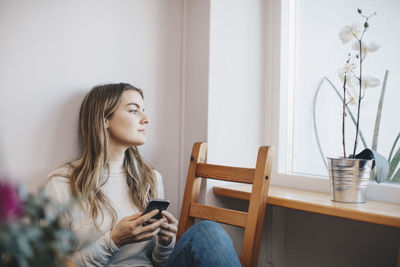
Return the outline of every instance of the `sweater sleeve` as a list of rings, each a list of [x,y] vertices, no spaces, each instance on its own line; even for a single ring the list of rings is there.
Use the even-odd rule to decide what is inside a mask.
[[[119,249],[111,239],[110,232],[107,232],[102,235],[95,241],[83,248],[76,247],[77,251],[70,256],[70,259],[79,266],[102,266],[107,265],[110,259]],[[56,176],[49,179],[45,187],[46,195],[53,201],[61,206],[70,203],[71,205],[72,194],[70,188],[69,181],[66,177]],[[74,213],[78,207],[69,207],[62,218],[62,224],[68,229],[72,230]],[[80,234],[75,231],[74,230],[75,235]],[[77,236],[78,240],[79,236]]]
[[[73,262],[79,266],[88,266],[92,267],[99,266],[103,266],[107,265],[110,259],[119,249],[114,243],[111,238],[110,231],[109,231],[87,247],[81,250],[76,252],[70,257]]]
[[[165,246],[161,245],[158,241],[158,237],[156,240],[157,240],[154,248],[152,254],[152,259],[155,266],[163,266],[165,262],[166,262],[173,250],[175,245],[176,240],[176,236],[175,235],[169,245]],[[155,171],[155,172],[157,179],[158,193],[158,197],[163,199],[165,197],[164,194],[164,190],[163,185],[162,178],[161,174],[157,171]]]

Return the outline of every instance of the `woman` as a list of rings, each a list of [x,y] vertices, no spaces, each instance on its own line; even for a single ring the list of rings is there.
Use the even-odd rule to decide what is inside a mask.
[[[198,223],[183,235],[181,240],[174,250],[178,222],[169,211],[162,211],[163,218],[157,220],[151,219],[158,211],[142,214],[147,203],[154,198],[164,198],[163,185],[161,175],[142,159],[137,147],[145,143],[145,129],[149,121],[144,112],[144,99],[142,90],[125,83],[96,86],[86,96],[81,106],[79,122],[83,152],[79,159],[57,170],[50,175],[46,188],[47,194],[58,203],[69,203],[72,197],[79,200],[80,205],[73,207],[66,213],[64,222],[78,237],[77,251],[70,259],[80,266],[207,266],[211,265],[222,266],[240,266],[228,235],[216,224],[209,222]],[[214,258],[211,254],[209,248],[213,248]]]

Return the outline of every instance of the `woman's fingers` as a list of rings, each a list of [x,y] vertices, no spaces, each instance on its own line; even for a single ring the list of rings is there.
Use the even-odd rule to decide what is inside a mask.
[[[139,226],[146,222],[151,218],[156,215],[159,211],[160,210],[155,209],[150,212],[145,214],[140,217],[139,217],[135,220],[136,226]]]
[[[128,220],[135,220],[139,218],[142,214],[142,212],[140,212],[126,217]]]
[[[118,222],[111,232],[111,237],[114,243],[119,247],[123,246],[122,245],[142,240],[151,238],[159,233],[161,226],[161,224],[166,222],[168,218],[163,218],[159,220],[151,219],[160,211],[154,210],[144,215],[142,213],[132,214],[134,215],[124,217],[121,221]],[[146,222],[150,222],[145,226],[142,224]]]
[[[178,222],[172,214],[166,211],[162,211],[162,215],[169,220],[168,221],[161,224],[161,228],[158,234],[159,238],[159,241],[162,245],[167,246],[171,241],[175,235],[177,231],[177,228]]]
[[[169,212],[165,210],[164,209],[161,213],[167,218],[169,223],[176,224],[177,226],[178,222],[177,219]]]
[[[147,232],[152,231],[156,229],[159,229],[161,227],[162,223],[163,223],[167,220],[164,218],[161,219],[156,221],[143,227],[141,230],[143,232]]]
[[[161,226],[162,229],[170,232],[175,233],[177,232],[177,226],[174,224],[169,224],[165,222],[166,223],[162,223]]]
[[[157,228],[152,231],[150,232],[142,232],[141,234],[137,235],[136,236],[136,241],[139,241],[151,239],[159,233],[160,229],[161,228]]]
[[[158,234],[161,228],[160,227],[162,223],[166,221],[165,217],[161,219],[156,221],[152,223],[145,226],[140,225],[133,230],[132,235],[134,241],[140,241],[150,239]]]
[[[151,223],[149,224],[156,222],[154,221],[158,221],[156,219],[152,218],[151,218],[146,222]]]
[[[161,226],[160,230],[158,234],[158,240],[162,246],[168,246],[171,242],[176,234],[178,222],[172,214],[167,211],[162,211],[162,214],[167,221],[161,224]]]
[[[167,230],[161,229],[160,230],[158,234],[160,236],[168,236],[166,237],[171,238],[176,234],[173,232]]]
[[[167,240],[173,237],[177,232],[177,228],[178,222],[172,214],[167,211],[162,211],[162,215],[169,220],[166,222],[161,224],[161,229],[159,233],[159,236],[165,240]]]

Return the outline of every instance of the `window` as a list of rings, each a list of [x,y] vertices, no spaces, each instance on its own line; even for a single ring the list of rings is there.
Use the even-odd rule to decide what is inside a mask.
[[[369,54],[364,62],[363,75],[372,75],[380,79],[381,86],[367,89],[361,108],[360,128],[364,137],[367,147],[371,148],[377,110],[385,72],[389,70],[381,119],[377,151],[386,157],[390,154],[400,129],[396,115],[399,111],[397,101],[400,97],[400,92],[397,87],[400,82],[400,67],[398,63],[400,56],[400,18],[400,2],[396,0],[334,1],[302,0],[282,0],[279,7],[271,0],[269,4],[271,14],[279,10],[280,18],[271,19],[281,26],[279,34],[275,29],[269,29],[270,39],[278,38],[282,41],[279,48],[270,41],[270,55],[273,59],[273,53],[280,53],[279,63],[275,58],[274,65],[280,66],[279,82],[271,82],[270,87],[274,91],[279,88],[279,94],[272,93],[273,97],[279,104],[275,109],[277,121],[271,127],[279,125],[279,132],[275,132],[275,142],[279,143],[279,165],[276,171],[281,180],[278,184],[321,191],[329,190],[326,167],[318,147],[313,120],[313,108],[316,91],[320,87],[315,106],[315,123],[324,157],[330,156],[334,157],[342,155],[341,132],[341,101],[330,83],[340,90],[342,86],[337,71],[344,65],[348,52],[352,52],[352,43],[342,44],[339,38],[339,33],[343,26],[363,21],[357,12],[358,7],[362,9],[364,14],[370,14],[376,11],[377,15],[369,20],[370,27],[364,38],[367,43],[374,41],[380,45],[379,51]],[[398,195],[400,187],[395,185],[377,185],[371,182],[368,191],[368,198],[386,201],[400,202]],[[356,128],[348,117],[346,127],[347,151],[352,150]],[[400,145],[400,139],[392,153],[392,159]],[[357,151],[361,151],[363,146],[360,140]],[[356,115],[355,107],[350,107],[352,113]],[[269,75],[274,79],[272,66]]]

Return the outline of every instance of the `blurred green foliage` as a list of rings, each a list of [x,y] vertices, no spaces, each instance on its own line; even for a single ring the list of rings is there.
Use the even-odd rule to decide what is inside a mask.
[[[0,221],[0,266],[18,266],[22,267],[51,266],[63,266],[66,256],[73,251],[75,240],[73,233],[62,225],[62,217],[69,205],[62,207],[56,204],[46,197],[43,189],[36,194],[20,193],[24,191],[19,188],[18,194],[22,204],[22,212],[20,217],[12,221]]]

